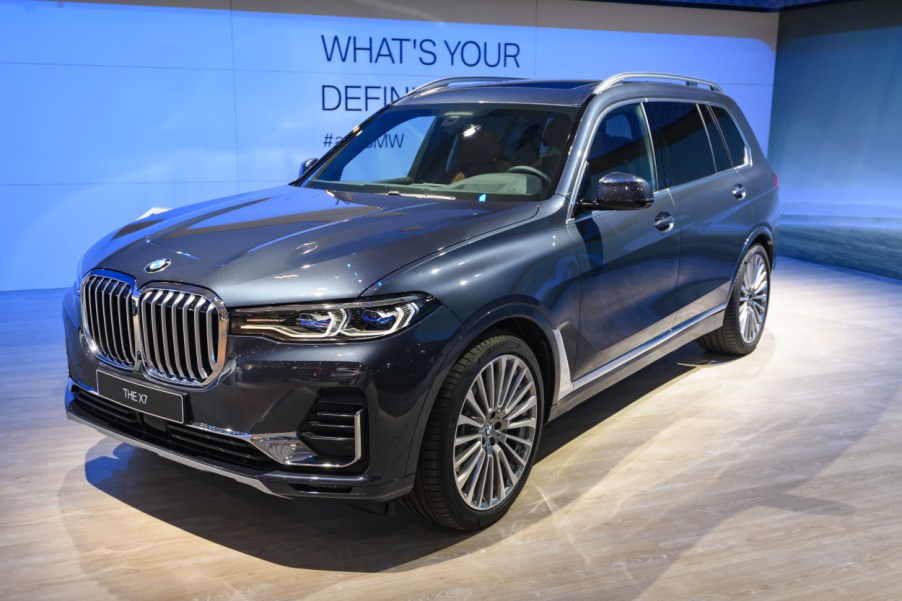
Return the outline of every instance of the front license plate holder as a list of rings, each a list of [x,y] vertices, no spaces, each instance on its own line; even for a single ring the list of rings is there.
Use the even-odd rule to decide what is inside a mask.
[[[97,375],[97,390],[99,395],[109,400],[142,413],[154,416],[177,423],[184,423],[184,415],[185,395],[160,389],[129,379],[123,378],[98,370]]]

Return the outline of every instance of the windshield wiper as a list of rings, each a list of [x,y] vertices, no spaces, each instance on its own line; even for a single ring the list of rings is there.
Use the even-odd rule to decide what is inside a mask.
[[[433,194],[429,194],[408,192],[403,192],[395,190],[391,190],[384,193],[376,193],[376,194],[396,196],[404,196],[425,199],[454,200],[458,199],[453,196]]]

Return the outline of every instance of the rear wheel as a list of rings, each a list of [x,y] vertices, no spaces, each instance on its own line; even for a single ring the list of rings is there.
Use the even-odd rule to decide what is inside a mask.
[[[404,503],[417,514],[446,527],[462,530],[473,530],[493,524],[506,513],[521,490],[533,464],[541,430],[543,400],[541,375],[536,358],[527,344],[517,337],[500,333],[485,338],[469,349],[452,367],[438,395],[425,432],[414,489]]]
[[[759,245],[755,245],[746,253],[733,283],[733,291],[725,313],[722,327],[698,339],[701,346],[708,350],[725,354],[744,355],[754,351],[763,333],[769,302],[771,269],[767,252]]]

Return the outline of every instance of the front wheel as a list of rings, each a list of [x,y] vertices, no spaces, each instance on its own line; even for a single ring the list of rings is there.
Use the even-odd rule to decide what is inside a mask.
[[[499,333],[482,339],[461,356],[451,369],[439,392],[425,432],[414,489],[404,500],[407,507],[428,520],[457,530],[475,530],[492,524],[506,513],[521,490],[533,464],[542,426],[543,390],[541,375],[535,355],[524,341],[508,334]]]
[[[749,249],[742,262],[733,283],[733,290],[725,313],[723,326],[699,339],[700,345],[708,350],[725,354],[744,355],[753,351],[760,340],[764,328],[769,302],[771,269],[768,255],[762,246],[756,245]]]

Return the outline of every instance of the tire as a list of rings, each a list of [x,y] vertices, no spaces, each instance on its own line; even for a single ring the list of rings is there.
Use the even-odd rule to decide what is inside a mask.
[[[486,527],[497,521],[507,512],[522,489],[533,464],[541,433],[544,400],[542,378],[535,355],[524,341],[506,333],[497,332],[488,334],[468,349],[452,366],[439,392],[426,427],[413,490],[404,500],[405,505],[416,514],[447,528],[469,531]]]
[[[771,269],[768,255],[761,245],[753,245],[746,254],[734,279],[731,296],[725,313],[722,327],[700,338],[697,342],[707,350],[728,355],[745,355],[750,353],[756,348],[764,329],[769,304]]]

